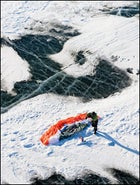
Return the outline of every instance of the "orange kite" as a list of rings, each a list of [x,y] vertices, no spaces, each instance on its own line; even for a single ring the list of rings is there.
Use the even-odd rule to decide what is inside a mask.
[[[49,145],[50,141],[50,138],[54,136],[56,133],[62,129],[64,125],[69,124],[73,124],[74,122],[81,121],[85,119],[86,119],[87,113],[82,113],[84,114],[78,114],[78,115],[74,117],[70,117],[62,120],[60,120],[55,124],[53,125],[41,136],[40,141],[45,145]]]

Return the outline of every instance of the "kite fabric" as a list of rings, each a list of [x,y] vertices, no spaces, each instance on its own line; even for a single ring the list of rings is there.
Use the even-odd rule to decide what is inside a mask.
[[[66,125],[70,124],[74,124],[75,122],[82,121],[85,119],[86,119],[87,113],[82,113],[84,114],[78,114],[78,115],[74,117],[70,117],[62,120],[60,120],[55,124],[53,125],[44,133],[43,134],[40,139],[40,140],[44,145],[48,145],[53,142],[57,140],[59,140],[60,132],[62,128]]]

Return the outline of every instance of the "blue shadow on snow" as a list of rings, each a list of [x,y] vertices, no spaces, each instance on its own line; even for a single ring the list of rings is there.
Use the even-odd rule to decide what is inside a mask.
[[[110,141],[112,142],[108,145],[112,146],[116,145],[115,144],[129,151],[130,152],[131,152],[138,155],[140,154],[139,151],[132,149],[123,145],[111,137],[111,136],[104,132],[98,131],[99,132],[95,135],[100,136],[104,138],[109,140]]]

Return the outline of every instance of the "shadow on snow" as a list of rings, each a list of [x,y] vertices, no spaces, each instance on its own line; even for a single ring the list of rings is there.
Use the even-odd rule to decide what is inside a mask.
[[[135,150],[123,145],[123,144],[120,143],[116,140],[106,133],[104,132],[98,131],[97,136],[100,136],[112,142],[108,144],[111,146],[114,146],[115,144],[129,151],[130,152],[134,153],[138,155],[139,155],[139,151]]]

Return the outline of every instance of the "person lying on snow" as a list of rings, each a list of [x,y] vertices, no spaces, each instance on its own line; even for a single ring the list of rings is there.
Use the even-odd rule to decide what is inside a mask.
[[[76,115],[78,116],[70,117],[69,117],[65,119],[57,121],[57,122],[50,127],[44,132],[40,138],[40,140],[44,145],[48,145],[57,142],[59,140],[69,137],[74,134],[82,130],[87,126],[90,124],[88,124],[90,121],[91,123],[91,124],[94,128],[94,134],[96,134],[98,121],[99,117],[95,112],[88,113],[86,112],[87,113],[83,113]],[[85,120],[86,119],[88,120],[88,123]]]
[[[91,124],[93,128],[94,126],[94,133],[95,135],[97,131],[98,121],[98,115],[94,112],[90,113],[87,113],[86,119],[89,119],[90,117]]]

